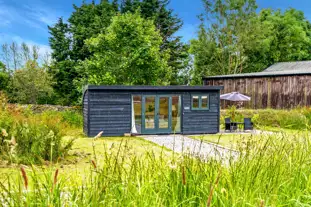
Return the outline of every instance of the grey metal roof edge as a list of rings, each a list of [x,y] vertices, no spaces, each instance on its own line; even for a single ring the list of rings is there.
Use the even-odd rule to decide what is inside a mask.
[[[134,86],[114,85],[109,85],[111,86],[106,85],[102,85],[98,86],[94,85],[88,85],[87,88],[87,90],[101,90],[120,91],[187,91],[214,90],[223,90],[224,87],[222,86]]]
[[[294,73],[277,73],[265,74],[264,72],[252,73],[236,74],[230,75],[216,76],[212,76],[204,77],[201,79],[205,80],[222,79],[230,79],[247,78],[245,77],[250,78],[267,77],[284,76],[296,76],[311,75],[311,70],[310,72]]]

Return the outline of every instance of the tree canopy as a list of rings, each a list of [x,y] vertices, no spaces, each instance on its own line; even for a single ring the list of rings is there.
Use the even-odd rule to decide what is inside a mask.
[[[59,18],[57,23],[48,27],[50,36],[49,41],[52,53],[43,55],[37,46],[18,42],[5,43],[1,45],[0,56],[0,90],[5,90],[16,102],[40,102],[40,98],[29,98],[31,94],[27,91],[32,90],[36,84],[27,85],[24,80],[35,81],[40,75],[47,80],[43,88],[45,94],[50,94],[41,100],[46,103],[55,103],[65,105],[80,104],[82,88],[87,84],[151,85],[202,84],[202,76],[222,75],[262,71],[274,63],[292,61],[311,60],[311,24],[302,12],[292,8],[286,9],[258,9],[256,0],[201,0],[205,9],[203,14],[199,15],[200,24],[197,30],[197,36],[188,43],[182,41],[182,37],[178,35],[184,23],[170,7],[170,0],[101,0],[99,1],[83,1],[81,5],[73,5],[73,10],[68,19]],[[24,94],[26,98],[14,99],[17,91]],[[51,85],[53,89],[50,93]]]
[[[135,13],[127,13],[113,17],[110,25],[107,29],[105,34],[99,34],[97,37],[87,40],[86,43],[90,51],[94,53],[93,57],[83,62],[80,67],[82,70],[86,70],[86,76],[82,83],[99,84],[105,84],[109,85],[113,84],[134,85],[147,85],[168,84],[170,79],[171,70],[167,63],[169,56],[167,52],[159,50],[162,42],[161,37],[151,20],[146,20],[140,16],[138,12]]]
[[[191,74],[194,83],[199,83],[202,76],[215,75],[231,74],[262,71],[267,67],[277,62],[281,62],[303,60],[311,60],[310,45],[311,38],[310,35],[310,23],[306,19],[303,13],[294,9],[288,9],[283,12],[280,10],[264,9],[257,13],[256,0],[204,0],[204,4],[206,9],[206,14],[201,16],[201,23],[198,33],[198,38],[191,41],[191,47],[190,52],[194,58],[194,68]]]
[[[29,60],[22,69],[14,71],[14,77],[12,81],[12,89],[11,100],[15,101],[19,103],[36,104],[46,104],[52,98],[53,94],[53,89],[51,85],[52,80],[51,78],[44,68],[40,67],[37,62],[33,60]]]

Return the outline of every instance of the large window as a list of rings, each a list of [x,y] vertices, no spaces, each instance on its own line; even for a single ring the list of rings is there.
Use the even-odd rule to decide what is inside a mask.
[[[192,95],[191,101],[192,105],[192,110],[209,110],[209,95],[207,94],[208,95],[204,94],[200,94],[202,95]]]

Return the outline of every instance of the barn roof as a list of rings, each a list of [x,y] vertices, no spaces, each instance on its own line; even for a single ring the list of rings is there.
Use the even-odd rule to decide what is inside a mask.
[[[283,62],[277,63],[269,67],[263,71],[261,72],[249,73],[235,74],[227,75],[213,76],[205,77],[202,79],[223,79],[230,78],[259,77],[265,77],[280,76],[284,76],[305,75],[311,75],[311,61],[298,61],[296,62]]]

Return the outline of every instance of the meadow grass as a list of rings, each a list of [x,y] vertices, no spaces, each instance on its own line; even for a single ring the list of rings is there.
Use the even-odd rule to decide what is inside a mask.
[[[84,149],[75,149],[88,151],[95,148],[93,156],[98,155],[99,151],[103,154],[101,158],[96,157],[88,164],[89,172],[82,177],[82,182],[76,182],[78,178],[69,174],[53,168],[44,172],[44,176],[38,176],[38,169],[26,171],[27,189],[25,185],[25,176],[19,171],[19,179],[13,179],[9,178],[1,183],[2,188],[0,198],[5,205],[10,206],[308,206],[311,202],[311,147],[309,134],[305,132],[296,135],[283,133],[259,136],[257,140],[248,139],[239,150],[240,157],[225,164],[214,160],[203,161],[188,154],[167,153],[164,149],[151,149],[140,153],[136,146],[141,140],[134,139],[134,145],[130,148],[131,138],[127,138],[128,142],[122,138],[115,138],[121,140],[117,145],[114,140],[98,151],[96,149],[104,139],[100,139],[97,145],[89,145]],[[78,145],[84,147],[82,143]]]

